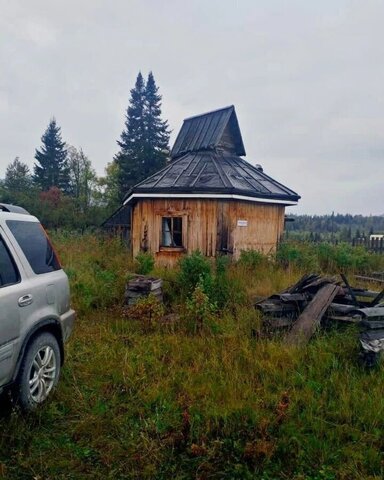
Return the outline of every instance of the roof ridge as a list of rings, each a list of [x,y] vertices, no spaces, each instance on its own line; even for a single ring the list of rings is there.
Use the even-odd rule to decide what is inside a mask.
[[[204,113],[191,116],[184,119],[183,122],[200,117],[201,117],[212,114],[217,113],[221,111],[228,110],[234,110],[234,105],[230,105],[225,107],[224,107],[209,111]]]

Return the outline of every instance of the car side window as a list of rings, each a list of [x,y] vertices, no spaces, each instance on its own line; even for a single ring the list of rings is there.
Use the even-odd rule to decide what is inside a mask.
[[[34,273],[38,274],[42,274],[62,269],[54,251],[52,246],[41,225],[36,222],[13,220],[7,220],[6,223],[14,236],[27,259]]]
[[[0,235],[0,288],[18,283],[20,280],[20,276],[14,261],[2,237]]]

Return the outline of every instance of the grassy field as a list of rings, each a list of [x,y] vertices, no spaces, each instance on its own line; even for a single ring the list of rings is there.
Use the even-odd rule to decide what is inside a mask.
[[[367,373],[357,363],[358,345],[354,328],[320,332],[306,348],[289,348],[278,338],[259,337],[260,320],[252,305],[252,298],[278,291],[291,284],[310,268],[335,272],[345,266],[351,272],[383,269],[383,259],[357,251],[315,251],[309,246],[286,246],[276,261],[251,254],[236,265],[225,266],[225,274],[207,275],[193,294],[186,289],[186,280],[176,271],[154,271],[164,279],[166,312],[177,312],[178,318],[172,321],[157,321],[158,314],[148,302],[141,306],[140,316],[128,313],[121,307],[125,281],[138,266],[131,261],[122,246],[116,241],[101,241],[92,236],[82,237],[59,235],[54,240],[71,282],[74,304],[79,313],[76,328],[67,350],[67,359],[57,391],[44,407],[26,417],[2,404],[0,444],[0,478],[9,479],[228,479],[365,480],[382,479],[384,475],[384,383],[383,368]],[[222,296],[206,296],[209,288]],[[142,321],[152,311],[150,322]],[[195,317],[201,318],[196,329]]]

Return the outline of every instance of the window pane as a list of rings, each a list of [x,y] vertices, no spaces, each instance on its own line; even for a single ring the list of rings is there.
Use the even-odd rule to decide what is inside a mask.
[[[170,246],[172,245],[171,226],[171,218],[165,217],[163,218],[162,219],[162,246]]]
[[[41,274],[50,272],[61,269],[60,264],[51,245],[40,224],[35,222],[7,220],[7,224],[22,250],[35,274]]]
[[[180,217],[174,217],[173,220],[173,228],[174,232],[177,231],[177,232],[181,232],[182,230],[182,218]]]
[[[182,247],[182,236],[181,232],[174,232],[173,236],[174,246],[178,247]]]
[[[0,287],[17,283],[19,280],[19,274],[16,267],[4,242],[0,237]]]

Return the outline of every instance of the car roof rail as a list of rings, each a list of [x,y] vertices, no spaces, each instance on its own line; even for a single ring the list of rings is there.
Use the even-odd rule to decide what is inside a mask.
[[[14,205],[10,204],[0,203],[0,211],[12,213],[17,213],[21,214],[30,215],[30,213],[28,211],[21,207]]]

